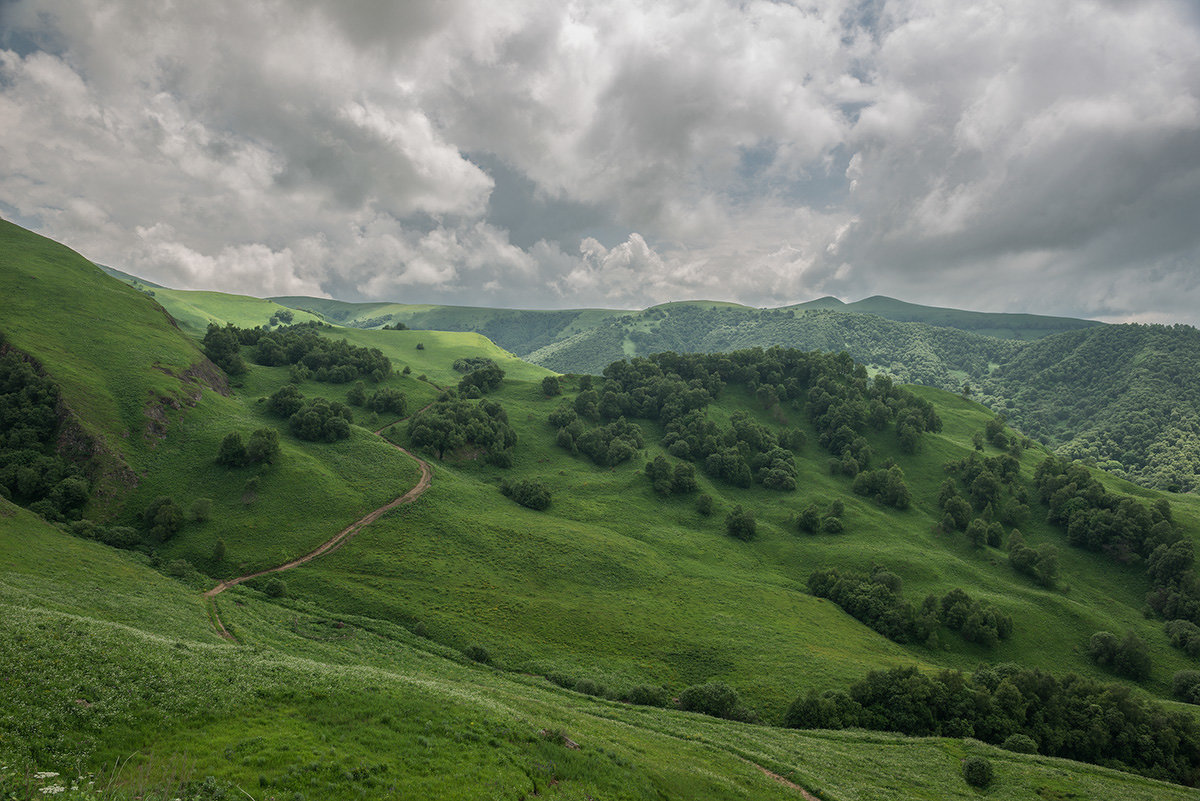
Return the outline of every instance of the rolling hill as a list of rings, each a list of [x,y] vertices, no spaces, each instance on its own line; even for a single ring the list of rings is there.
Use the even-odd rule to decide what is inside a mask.
[[[1191,798],[1194,790],[1105,766],[1018,753],[959,736],[909,738],[878,731],[798,731],[779,727],[798,696],[840,691],[878,669],[913,667],[926,676],[1004,662],[1086,682],[1117,682],[1108,696],[1161,704],[1160,720],[1194,726],[1193,707],[1172,700],[1173,674],[1196,665],[1143,610],[1151,585],[1143,555],[1074,546],[1037,491],[1045,450],[988,434],[993,415],[974,401],[934,388],[897,389],[844,358],[774,352],[626,363],[604,378],[556,375],[473,333],[300,325],[266,332],[237,326],[197,342],[162,313],[181,298],[124,287],[66,249],[14,227],[5,228],[0,287],[22,300],[7,310],[0,330],[61,389],[61,427],[76,422],[127,464],[132,480],[106,501],[94,486],[81,520],[50,521],[0,500],[0,666],[22,680],[0,683],[0,782],[32,796],[35,771],[81,768],[120,795],[363,797],[798,798],[788,780],[821,799],[977,797],[960,774],[964,757],[986,756],[997,772],[989,797]],[[946,617],[924,638],[890,635],[811,590],[810,577],[825,570],[869,572],[885,568],[889,604],[963,592],[1014,621],[1011,637],[970,640]],[[943,526],[946,467],[975,457],[1010,470],[990,515],[1014,514],[1030,548],[1057,547],[1058,578],[1045,585],[1012,568],[1010,554]],[[395,507],[328,554],[286,572],[239,584],[206,605],[200,594],[215,583],[295,559],[415,486],[419,467],[390,440],[432,464],[433,484],[415,501]],[[1140,680],[1120,679],[1088,658],[1089,638],[1097,631],[1132,632],[1144,642],[1153,669]],[[290,393],[347,404],[346,437],[302,439],[307,411],[292,418],[273,412]],[[223,295],[184,295],[197,318],[258,324],[267,309]],[[218,464],[230,434],[275,431],[280,451],[270,462]],[[848,457],[861,476],[897,467],[910,500],[889,506],[848,473]],[[743,710],[727,709],[732,721],[688,711],[714,681],[733,689]],[[1191,544],[1200,536],[1200,501],[1171,497],[1172,531]],[[1115,497],[1153,504],[1164,497],[1101,472],[1084,471]],[[341,380],[342,358],[386,360],[390,370]],[[542,512],[517,504],[515,487],[543,484],[553,500]],[[164,520],[143,515],[164,497],[188,511],[165,537]],[[695,489],[650,480],[659,458],[681,477],[692,464]],[[805,533],[799,524],[814,505],[843,529]],[[730,537],[727,521],[739,508],[755,517],[754,537]],[[384,410],[387,389],[406,396],[405,412]],[[101,544],[117,528],[130,532],[122,550]],[[225,641],[209,623],[217,614],[237,642]],[[686,415],[697,451],[680,445]]]

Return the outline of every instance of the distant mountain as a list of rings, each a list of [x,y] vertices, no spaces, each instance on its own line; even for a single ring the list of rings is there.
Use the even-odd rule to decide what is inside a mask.
[[[831,296],[786,308],[809,310],[818,309],[871,314],[900,322],[918,322],[936,326],[954,328],[999,338],[1024,340],[1035,339],[1061,332],[1103,326],[1100,321],[1019,313],[991,313],[918,305],[883,296],[873,296],[856,302],[845,303]]]

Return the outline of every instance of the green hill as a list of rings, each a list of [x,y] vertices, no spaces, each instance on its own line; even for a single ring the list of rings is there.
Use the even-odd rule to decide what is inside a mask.
[[[8,232],[3,279],[26,295],[0,328],[61,387],[65,404],[86,411],[103,440],[124,443],[135,478],[111,504],[94,504],[54,525],[0,500],[0,665],[23,680],[0,683],[0,781],[17,793],[32,771],[128,766],[100,780],[133,797],[153,787],[172,795],[333,798],[425,795],[435,797],[774,798],[797,793],[762,770],[787,778],[823,799],[976,797],[961,777],[962,758],[985,754],[997,770],[989,796],[1187,798],[1193,790],[1083,763],[1013,753],[961,737],[907,738],[881,732],[781,730],[790,704],[810,691],[837,693],[880,668],[916,667],[926,676],[999,662],[1116,685],[1105,697],[1161,703],[1160,726],[1194,726],[1193,707],[1171,701],[1173,674],[1196,665],[1146,612],[1148,543],[1113,539],[1088,550],[1052,519],[1060,501],[1042,502],[1035,474],[1047,454],[996,427],[986,408],[952,393],[874,381],[848,359],[785,352],[633,361],[596,378],[555,376],[473,333],[310,326],[271,331],[227,328],[199,344],[169,323],[153,298],[104,276],[77,256],[18,229]],[[960,462],[958,492],[985,499],[968,516],[1016,519],[1029,548],[1058,547],[1058,577],[1043,584],[1012,568],[1009,554],[944,525],[946,464]],[[418,465],[389,439],[433,464],[431,488],[369,523],[339,548],[294,569],[239,584],[206,605],[199,594],[217,582],[293,560],[415,487]],[[905,617],[928,595],[948,598],[955,589],[1013,621],[1011,637],[969,639],[960,621]],[[1088,659],[1089,638],[1097,631],[1133,632],[1145,642],[1152,671],[1138,680],[1121,679]],[[889,622],[813,594],[809,577],[823,570],[870,573]],[[172,357],[209,367],[200,347],[227,368],[174,408],[147,398]],[[347,403],[352,423],[303,440],[308,411],[293,418],[272,411],[289,393]],[[73,270],[93,287],[74,297],[76,319],[121,314],[111,328],[42,326]],[[274,430],[280,453],[268,462],[218,464],[231,434]],[[158,422],[140,442],[84,402],[106,392]],[[1152,533],[1193,543],[1200,534],[1200,502],[1172,497],[1173,524]],[[714,709],[710,682],[726,683],[738,696],[725,721],[677,708]],[[221,321],[244,304],[193,293],[186,302]],[[1159,494],[1086,470],[1115,495],[1154,504]],[[876,500],[869,481],[901,474],[908,502]],[[165,495],[190,514],[174,525],[142,514]],[[1003,484],[961,477],[975,454],[1004,474]],[[739,508],[755,516],[755,536],[731,537],[725,517]],[[807,534],[800,526],[811,506],[840,524]],[[540,483],[552,497],[543,512],[516,503]],[[63,355],[95,333],[86,368]],[[1095,488],[1069,509],[1101,517]],[[126,551],[86,539],[121,529]],[[387,390],[405,394],[405,412],[384,409]],[[218,615],[237,643],[213,634],[208,615]],[[1133,715],[1114,710],[1106,730],[1119,730]],[[169,782],[179,772],[195,782],[185,792]],[[342,373],[383,359],[390,369]],[[672,477],[652,480],[661,456]],[[1142,528],[1163,517],[1155,505]],[[903,627],[929,624],[921,638]]]

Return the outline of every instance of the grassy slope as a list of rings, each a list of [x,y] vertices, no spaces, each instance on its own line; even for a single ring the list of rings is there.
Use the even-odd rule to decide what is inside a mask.
[[[988,797],[1011,799],[1067,789],[1076,798],[1182,799],[1196,797],[1192,791],[1090,766],[1009,754],[973,743],[856,733],[803,733],[717,721],[694,715],[633,707],[580,696],[538,680],[461,663],[442,647],[382,622],[330,615],[305,603],[271,604],[251,588],[238,588],[224,606],[231,623],[254,649],[219,643],[203,623],[194,594],[118,552],[67,536],[0,500],[0,606],[7,624],[0,632],[0,662],[22,681],[0,681],[0,749],[8,766],[67,769],[80,754],[93,767],[127,759],[115,784],[139,795],[161,775],[182,769],[195,780],[208,774],[233,783],[251,797],[340,798],[520,798],[532,792],[547,798],[674,799],[767,799],[796,797],[796,793],[762,774],[756,764],[786,775],[831,801],[874,798],[974,798],[957,773],[960,759],[983,753],[994,760],[998,778]],[[571,751],[541,731],[564,732],[582,748]],[[15,776],[5,767],[0,782]]]
[[[160,288],[153,290],[155,299],[176,319],[184,330],[196,336],[202,336],[211,322],[220,325],[230,323],[242,327],[253,327],[267,324],[274,313],[289,308],[269,300],[217,292],[191,291]],[[315,315],[302,311],[294,311],[294,324],[320,319]]]

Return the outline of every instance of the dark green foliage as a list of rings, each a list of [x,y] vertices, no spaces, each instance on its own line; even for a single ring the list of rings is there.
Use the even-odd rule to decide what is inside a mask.
[[[911,494],[904,480],[904,474],[899,466],[894,465],[886,469],[882,468],[859,473],[853,484],[853,492],[870,497],[880,504],[902,510],[907,509],[911,500]]]
[[[264,582],[263,587],[263,591],[269,598],[277,598],[284,597],[287,591],[285,582],[277,577],[273,577]]]
[[[347,403],[353,406],[363,406],[367,403],[367,398],[365,389],[365,385],[363,381],[356,381],[354,385],[347,393]]]
[[[112,547],[127,549],[131,549],[139,545],[142,540],[140,533],[134,528],[123,526],[108,526],[97,524],[92,520],[82,519],[69,524],[73,534],[83,538],[96,540]]]
[[[450,453],[469,447],[482,450],[493,464],[504,467],[506,461],[511,463],[511,451],[517,440],[516,433],[508,423],[507,415],[501,404],[491,401],[473,403],[459,398],[439,401],[410,419],[407,428],[407,433],[414,445],[434,453],[439,459]]]
[[[713,510],[713,502],[712,497],[707,494],[701,494],[697,500],[697,510],[701,515],[706,517],[711,515]]]
[[[744,509],[738,504],[726,517],[725,522],[727,534],[741,540],[749,540],[755,537],[757,529],[753,511]]]
[[[819,531],[821,526],[821,516],[819,508],[816,503],[811,503],[799,514],[798,521],[798,526],[801,531],[812,534]]]
[[[551,503],[551,492],[544,482],[538,478],[512,480],[505,480],[501,485],[501,493],[521,505],[534,510],[541,511],[549,507]]]
[[[212,560],[217,563],[221,563],[225,561],[227,550],[225,541],[223,538],[219,538],[214,546]]]
[[[227,373],[231,375],[239,375],[245,373],[247,368],[240,352],[241,342],[239,335],[240,329],[230,324],[222,328],[210,322],[202,343],[205,354],[208,358]]]
[[[1038,752],[1037,742],[1027,735],[1020,733],[1016,733],[1007,737],[1000,746],[1004,749],[1015,753],[1034,754]]]
[[[14,350],[0,352],[0,495],[53,521],[78,519],[91,493],[91,484],[82,466],[69,461],[56,451],[62,428],[59,416],[59,389],[49,378],[40,375],[35,365]]]
[[[1018,572],[1029,576],[1042,586],[1053,589],[1057,581],[1059,566],[1057,550],[1051,545],[1044,545],[1036,549],[1025,546],[1023,537],[1019,531],[1014,529],[1008,538],[1009,564]]]
[[[398,321],[391,324],[385,324],[381,330],[391,330],[400,331],[409,330],[409,327],[403,322]]]
[[[154,542],[164,542],[172,537],[181,528],[183,521],[183,512],[169,496],[159,496],[143,511],[143,524],[148,537]]]
[[[686,463],[678,463],[673,468],[665,457],[660,455],[646,465],[646,473],[655,491],[661,495],[680,494],[686,494],[697,490],[697,485],[692,466]]]
[[[235,431],[227,434],[220,444],[216,460],[218,464],[231,467],[240,467],[248,463],[246,448],[240,433]]]
[[[379,349],[355,346],[344,340],[332,340],[318,333],[324,324],[304,323],[299,325],[269,331],[262,328],[242,329],[229,325],[222,329],[211,324],[204,340],[206,354],[229,372],[222,360],[241,360],[239,346],[251,346],[253,362],[267,366],[291,365],[305,371],[303,377],[330,383],[347,383],[358,378],[368,378],[377,382],[389,377],[392,370],[390,361]]]
[[[1177,619],[1168,621],[1165,626],[1166,633],[1173,647],[1183,650],[1191,657],[1200,657],[1200,627],[1188,620]]]
[[[463,649],[463,654],[469,659],[475,662],[483,664],[490,664],[492,660],[489,652],[484,646],[477,644],[472,644]]]
[[[269,397],[267,407],[270,412],[277,416],[287,418],[296,413],[304,404],[304,397],[294,385],[286,384]]]
[[[580,419],[560,429],[557,438],[558,444],[574,453],[579,452],[583,453],[599,466],[613,466],[628,460],[639,450],[645,446],[641,427],[622,418],[614,422],[585,429]]]
[[[1127,678],[1137,681],[1143,681],[1149,677],[1152,667],[1147,644],[1131,629],[1120,641],[1113,633],[1103,631],[1095,633],[1089,640],[1088,655],[1096,664]]]
[[[749,720],[751,716],[742,704],[737,692],[725,682],[715,681],[700,685],[693,685],[686,688],[679,694],[679,707],[684,710],[732,720]]]
[[[250,464],[274,464],[278,459],[281,452],[278,433],[274,428],[262,428],[256,430],[252,433],[246,448],[246,455]]]
[[[491,360],[487,359],[488,364],[473,369],[462,378],[458,385],[458,392],[468,398],[477,397],[497,389],[501,384],[505,374],[503,370]]]
[[[350,425],[353,419],[349,407],[338,401],[330,401],[324,398],[319,397],[306,401],[289,419],[289,426],[294,435],[303,440],[330,442],[348,438],[350,434]]]
[[[561,384],[558,376],[546,376],[542,382],[542,392],[548,397],[558,396],[562,394]]]
[[[425,350],[423,342],[418,342],[416,345],[416,350]]]
[[[1178,672],[1173,676],[1172,685],[1172,690],[1175,697],[1187,703],[1200,704],[1200,671],[1194,670],[1183,670]]]
[[[585,678],[577,680],[574,686],[575,691],[585,695],[596,696],[603,696],[604,688],[591,679]]]
[[[668,693],[664,688],[645,685],[636,685],[630,689],[622,696],[622,700],[628,703],[645,706],[660,707],[666,707],[670,700]]]
[[[213,502],[208,498],[199,498],[194,501],[189,509],[188,519],[197,523],[207,522],[211,517],[212,506]]]
[[[900,580],[896,575],[876,565],[870,574],[843,573],[835,569],[817,571],[810,575],[807,584],[810,594],[830,599],[846,612],[886,637],[900,643],[925,642],[940,624],[960,633],[966,640],[989,646],[1012,635],[1012,620],[994,607],[979,603],[958,587],[940,599],[929,595],[919,611],[902,597]]]
[[[1098,682],[1071,674],[1058,678],[1042,671],[1013,665],[982,666],[971,676],[949,671],[927,676],[913,667],[872,672],[845,691],[811,692],[796,699],[785,714],[785,725],[797,728],[865,728],[921,736],[972,737],[998,746],[1016,733],[1034,741],[1040,754],[1101,764],[1194,786],[1200,779],[1200,725],[1194,717],[1134,695],[1126,686]]]
[[[963,761],[962,772],[964,780],[973,787],[982,789],[988,787],[993,781],[993,769],[990,761],[983,757],[977,756],[970,756]]]
[[[366,402],[367,408],[379,414],[387,413],[401,418],[407,414],[408,402],[407,396],[398,390],[388,387],[384,387],[375,391]]]

